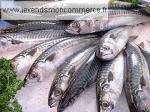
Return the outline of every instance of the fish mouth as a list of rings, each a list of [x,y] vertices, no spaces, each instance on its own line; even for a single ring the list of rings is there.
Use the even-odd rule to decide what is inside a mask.
[[[79,32],[68,27],[68,28],[65,29],[66,32],[72,34],[79,34]]]
[[[58,105],[58,101],[51,98],[50,100],[49,98],[48,104],[50,107],[51,108],[56,107]]]

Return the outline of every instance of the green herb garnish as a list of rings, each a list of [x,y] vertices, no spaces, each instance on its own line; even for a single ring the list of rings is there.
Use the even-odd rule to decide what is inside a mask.
[[[17,91],[18,90],[22,87],[23,83],[23,81],[17,79],[16,74],[14,70],[10,60],[7,60],[2,58],[1,60],[0,58],[0,112],[21,112],[21,110],[22,110],[20,105],[19,105],[17,101],[14,97]]]

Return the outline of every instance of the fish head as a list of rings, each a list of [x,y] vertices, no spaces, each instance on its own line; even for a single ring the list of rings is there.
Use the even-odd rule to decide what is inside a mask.
[[[100,59],[107,60],[111,60],[112,59],[118,54],[119,50],[116,44],[114,39],[105,39],[105,40],[100,42],[99,46],[98,51],[95,51],[98,53],[96,53]]]
[[[90,33],[91,31],[90,32],[91,28],[89,28],[89,23],[88,25],[89,22],[82,20],[78,21],[74,21],[69,25],[65,31],[72,34],[81,34]]]
[[[48,100],[48,104],[51,108],[57,106],[58,105],[62,95],[62,90],[58,88],[55,88],[54,90],[53,86],[51,91],[50,89],[49,99]]]
[[[1,36],[0,39],[0,43],[2,46],[6,46],[10,44],[11,44],[11,40],[13,39],[10,38],[5,36]]]
[[[42,80],[42,76],[40,70],[36,67],[31,67],[25,78],[25,81],[26,85],[31,85],[32,86],[41,81]]]
[[[26,56],[22,54],[18,54],[20,55],[15,56],[11,61],[14,68],[16,72],[24,71],[26,67],[28,67],[31,63],[31,58],[33,58],[29,55]]]
[[[114,104],[110,95],[109,94],[105,94],[102,99],[102,104],[101,105],[102,107],[100,108],[104,111],[101,112],[105,111],[103,112],[112,112],[110,111],[114,108]]]

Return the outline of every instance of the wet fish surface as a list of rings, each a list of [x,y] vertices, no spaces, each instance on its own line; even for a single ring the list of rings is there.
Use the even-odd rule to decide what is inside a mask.
[[[25,70],[26,66],[24,65],[27,64],[31,63],[34,57],[38,57],[42,52],[43,51],[44,53],[44,49],[45,50],[49,47],[54,45],[59,42],[66,39],[67,38],[62,38],[58,39],[48,40],[35,45],[27,49],[22,51],[22,52],[17,55],[11,60],[16,72],[19,77],[19,78],[23,80],[24,79],[23,70]],[[21,77],[19,74],[20,71],[22,71],[21,73]],[[26,73],[26,71],[30,70],[28,69],[27,69],[24,74]]]
[[[55,45],[49,48],[40,55],[35,61],[32,65],[25,80],[26,80],[27,84],[28,83],[33,81],[34,82],[42,81],[44,77],[42,71],[47,70],[45,71],[49,71],[48,74],[51,74],[49,73],[52,69],[54,71],[56,70],[57,72],[57,68],[65,61],[65,59],[73,54],[78,51],[79,51],[85,47],[90,45],[96,43],[97,39],[96,38],[94,39],[83,39],[82,37],[80,38],[75,38],[67,39],[58,43]]]
[[[46,22],[42,21],[36,21],[34,22],[29,22],[22,24],[15,25],[9,28],[2,30],[0,30],[0,34],[11,33],[19,32],[24,31],[22,32],[27,31],[43,30],[53,29],[58,30],[62,30],[67,26],[63,25],[58,25],[58,24],[54,22],[52,22],[44,21]]]
[[[105,11],[102,13],[90,13],[74,21],[66,28],[66,32],[73,34],[84,34],[97,32],[110,30],[111,29],[116,28],[120,26],[134,25],[142,23],[150,22],[150,21],[149,17],[144,15],[138,11],[127,10],[119,9],[121,10],[113,9],[111,10]]]
[[[64,36],[65,38],[65,36],[69,36],[70,35],[64,32],[66,31],[62,30],[40,30],[38,31],[23,32],[15,33],[10,33],[0,36],[0,39],[1,43],[6,44],[10,43],[13,44],[19,44],[23,42],[40,42],[46,40],[54,39],[56,38],[60,38]]]
[[[145,88],[146,84],[147,84],[144,78],[145,75],[149,76],[149,73],[145,73],[144,61],[144,57],[140,51],[140,49],[133,43],[128,43],[125,51],[126,59],[126,66],[127,72],[126,70],[125,85],[125,91],[129,107],[131,112],[150,112],[150,111],[147,99],[144,92],[143,88]]]
[[[97,106],[98,112],[111,112],[115,107],[118,101],[122,91],[123,87],[123,83],[124,67],[124,60],[123,55],[122,53],[118,55],[114,60],[103,63],[99,70],[98,74],[97,75],[96,93],[97,97]]]
[[[129,39],[130,29],[132,28],[128,27],[122,27],[120,28],[120,27],[109,31],[105,34],[104,35],[100,40],[99,46],[99,50],[98,48],[96,54],[100,59],[105,60],[111,60],[113,59],[122,51]]]
[[[75,77],[72,78],[70,82],[71,82],[69,86],[65,92],[64,93],[59,103],[57,111],[60,112],[62,112],[65,108],[74,103],[75,99],[87,88],[96,81],[96,78],[98,70],[101,64],[99,59],[94,55],[94,59],[93,59],[81,67],[77,72],[76,74],[75,72]]]
[[[67,89],[70,83],[71,77],[73,77],[75,73],[82,65],[88,61],[88,59],[92,56],[95,51],[94,51],[96,47],[94,46],[90,47],[87,47],[83,49],[84,50],[78,52],[65,62],[65,63],[60,71],[60,72],[57,73],[54,79],[49,93],[48,104],[51,107],[56,107],[59,102],[66,89]]]

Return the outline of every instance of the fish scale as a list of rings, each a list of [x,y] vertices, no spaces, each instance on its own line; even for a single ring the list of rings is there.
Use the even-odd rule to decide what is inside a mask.
[[[34,22],[28,22],[23,24],[19,24],[15,26],[13,26],[9,28],[2,30],[0,30],[0,34],[8,33],[15,32],[26,31],[41,30],[55,29],[56,30],[62,30],[67,26],[63,25],[58,25],[58,24],[54,22],[52,22],[44,21],[46,22],[42,21],[38,21]]]
[[[60,42],[61,44],[59,44],[59,46],[56,45],[54,48],[51,49],[51,47],[47,49],[46,51],[42,53],[40,57],[38,57],[37,61],[40,61],[40,60],[45,60],[46,58],[49,55],[49,53],[51,53],[51,52],[56,50],[57,51],[57,50],[65,47],[66,50],[66,47],[65,46],[67,46],[67,48],[73,46],[74,44],[79,44],[82,43],[83,41],[85,41],[84,39],[81,38],[72,38],[72,39],[66,39],[66,41],[63,41],[62,43]],[[34,62],[37,63],[37,62]],[[80,40],[81,39],[81,40]],[[80,40],[80,41],[79,40]],[[82,40],[82,41],[81,41]]]
[[[65,30],[41,30],[37,31],[33,31],[27,32],[13,33],[9,33],[1,36],[15,40],[24,41],[38,41],[51,39],[60,37],[64,36],[68,36],[67,35],[64,31]]]
[[[84,65],[95,51],[93,50],[97,47],[92,45],[92,46],[85,47],[84,49],[71,56],[70,58],[66,60],[65,64],[63,65],[61,70],[56,75],[53,81],[49,94],[49,103],[48,103],[50,107],[54,107],[53,106],[55,101],[55,105],[59,103],[59,101],[67,88],[68,88],[71,82],[71,79],[82,65]],[[58,95],[55,94],[55,91],[60,91],[62,92]]]
[[[146,80],[144,79],[141,80],[141,78],[145,76],[143,69],[144,71],[144,57],[141,52],[139,48],[133,43],[128,43],[125,51],[126,57],[126,63],[127,71],[125,83],[125,90],[130,109],[131,111],[144,112],[149,112],[150,110],[148,107],[147,103],[146,102],[144,92],[142,86],[144,86],[143,84],[143,80]]]
[[[74,102],[75,98],[79,96],[81,93],[82,92],[93,83],[95,82],[97,71],[98,73],[98,68],[100,67],[100,63],[98,59],[95,56],[94,59],[91,61],[87,63],[80,68],[75,75],[75,77],[72,77],[70,85],[65,92],[60,101],[59,104],[57,111],[60,112],[61,112],[67,107]]]
[[[24,56],[24,57],[28,55],[29,53],[30,52],[36,49],[40,49],[38,50],[42,49],[46,49],[46,48],[55,44],[61,41],[67,39],[65,38],[59,38],[61,39],[57,39],[45,41],[41,43],[35,45],[23,51],[13,58],[14,59],[20,56]]]

